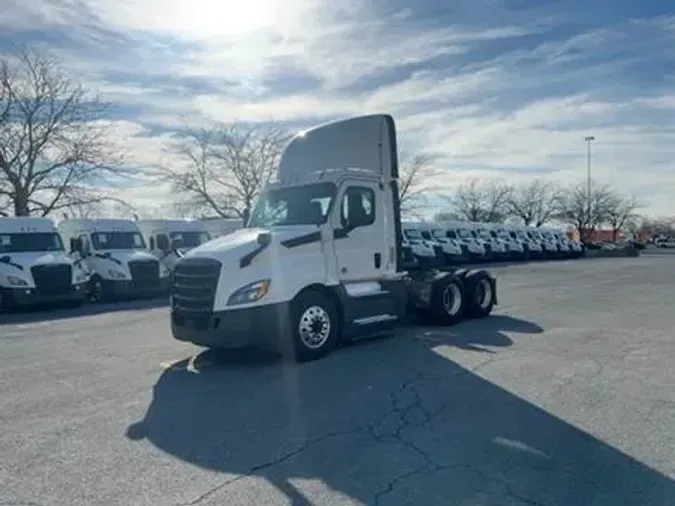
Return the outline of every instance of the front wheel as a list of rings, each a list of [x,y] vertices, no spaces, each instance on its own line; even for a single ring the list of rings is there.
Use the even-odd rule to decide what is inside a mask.
[[[339,335],[339,321],[338,312],[332,300],[319,290],[308,290],[298,295],[291,306],[290,330],[293,359],[298,362],[304,362],[316,360],[329,354],[335,346]]]
[[[89,283],[88,292],[88,299],[90,303],[99,303],[105,301],[105,292],[102,279],[96,275],[91,278]]]

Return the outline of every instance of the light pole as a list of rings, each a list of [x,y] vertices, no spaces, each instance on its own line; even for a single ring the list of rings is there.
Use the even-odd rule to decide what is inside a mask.
[[[591,143],[595,140],[595,136],[587,136],[583,139],[587,142],[587,214],[587,228],[591,227],[591,213],[592,209],[591,204],[591,164]]]

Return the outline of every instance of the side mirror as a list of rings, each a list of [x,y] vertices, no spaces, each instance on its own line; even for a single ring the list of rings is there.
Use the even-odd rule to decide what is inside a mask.
[[[157,248],[163,252],[167,253],[171,249],[168,238],[164,235],[158,235],[156,241]]]
[[[175,239],[173,239],[171,243],[171,250],[173,251],[177,250],[182,247],[183,243],[183,242],[181,239],[177,238]]]

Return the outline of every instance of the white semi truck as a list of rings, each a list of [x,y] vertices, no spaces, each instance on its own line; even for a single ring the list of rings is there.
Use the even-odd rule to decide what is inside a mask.
[[[89,274],[85,266],[70,259],[65,253],[63,243],[52,220],[47,218],[14,217],[0,219],[0,309],[40,304],[66,303],[70,305],[80,305],[86,297]]]
[[[92,273],[89,291],[90,299],[95,302],[113,298],[129,298],[159,294],[169,289],[170,270],[160,263],[156,257],[151,254],[135,221],[122,219],[68,219],[59,222],[57,227],[70,252],[71,257],[85,264]]]
[[[151,253],[159,259],[161,263],[169,269],[173,269],[175,262],[191,249],[211,240],[211,236],[202,222],[197,220],[148,219],[150,220],[140,220],[136,222]]]
[[[430,269],[410,270],[404,262],[399,198],[397,143],[394,120],[390,115],[366,115],[325,124],[295,136],[283,152],[276,179],[260,196],[247,227],[190,250],[175,266],[171,292],[170,313],[172,333],[176,339],[214,348],[256,346],[275,349],[298,361],[315,360],[329,353],[339,340],[375,335],[405,321],[411,312],[436,325],[451,325],[469,317],[486,317],[497,303],[495,278],[483,270],[460,270],[446,272]]]

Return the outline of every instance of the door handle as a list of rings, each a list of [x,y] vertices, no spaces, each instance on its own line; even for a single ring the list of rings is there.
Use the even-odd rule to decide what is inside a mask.
[[[381,265],[381,253],[375,253],[374,256],[374,264],[376,269],[379,269]]]

